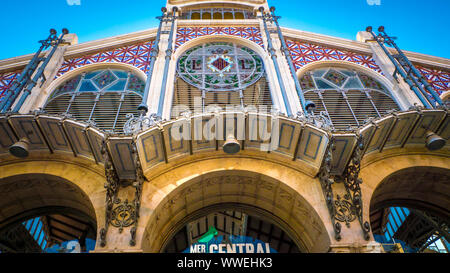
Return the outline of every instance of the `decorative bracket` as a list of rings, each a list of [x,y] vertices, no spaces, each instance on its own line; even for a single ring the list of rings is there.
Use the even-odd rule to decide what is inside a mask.
[[[105,161],[105,173],[107,181],[105,184],[106,194],[106,202],[105,227],[101,229],[100,233],[101,247],[106,247],[106,235],[110,225],[119,229],[119,233],[122,233],[124,228],[133,226],[130,231],[131,235],[130,246],[136,246],[136,236],[137,226],[140,215],[139,210],[140,210],[143,185],[147,180],[143,173],[139,158],[135,141],[133,141],[132,152],[134,158],[134,162],[136,170],[136,181],[131,184],[135,189],[135,199],[130,203],[127,199],[123,202],[117,197],[121,184],[113,165],[109,154],[107,150],[106,141],[103,141],[102,151]]]
[[[101,246],[104,247],[106,246],[106,235],[110,224],[112,219],[113,212],[113,208],[114,204],[120,203],[120,200],[118,200],[117,195],[120,186],[120,182],[116,172],[114,168],[109,154],[107,150],[106,141],[103,141],[102,146],[101,152],[104,158],[106,182],[104,186],[106,190],[106,200],[105,223],[105,227],[101,229],[100,234]]]
[[[132,185],[135,189],[135,198],[133,202],[134,210],[135,210],[132,218],[134,226],[132,227],[130,232],[131,234],[130,246],[136,246],[136,234],[138,222],[140,215],[141,200],[143,187],[144,182],[148,182],[147,178],[144,175],[137,150],[136,142],[133,140],[133,148],[132,152],[134,156],[135,165],[136,171],[136,181]]]
[[[331,167],[332,161],[332,154],[335,147],[335,139],[331,136],[330,142],[326,150],[324,162],[320,170],[319,174],[319,178],[322,188],[326,203],[330,214],[330,218],[332,223],[335,234],[335,238],[338,242],[342,238],[340,233],[342,228],[340,223],[335,221],[337,212],[336,211],[336,204],[334,200],[334,196],[332,187],[333,181],[330,174],[332,166]]]
[[[354,151],[351,159],[343,175],[342,180],[344,184],[347,194],[345,195],[352,201],[353,209],[352,209],[359,221],[364,234],[364,238],[368,241],[370,238],[369,231],[370,233],[370,226],[368,222],[364,222],[363,217],[363,208],[362,195],[361,191],[360,184],[362,184],[362,180],[359,176],[360,172],[360,166],[365,148],[364,144],[364,140],[362,135],[358,135],[357,144]]]

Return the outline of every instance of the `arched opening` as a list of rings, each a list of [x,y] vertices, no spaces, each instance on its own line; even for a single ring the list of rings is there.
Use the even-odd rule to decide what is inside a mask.
[[[226,20],[230,20],[234,19],[233,17],[233,13],[231,12],[224,12],[224,19]]]
[[[378,118],[386,115],[388,111],[400,109],[389,89],[380,81],[375,77],[365,71],[358,69],[354,66],[339,65],[332,63],[323,63],[322,65],[303,71],[299,77],[301,87],[304,92],[305,99],[314,102],[316,106],[315,110],[316,114],[321,114],[328,118],[336,129],[341,130],[347,130],[350,126],[359,127],[365,124],[366,120],[371,117]]]
[[[256,240],[260,240],[269,244],[272,249],[281,252],[328,252],[330,245],[330,239],[327,231],[322,221],[316,211],[298,192],[281,182],[261,174],[252,172],[236,171],[218,171],[201,175],[182,184],[168,194],[157,206],[146,227],[142,248],[147,252],[167,252],[184,251],[183,247],[198,240],[204,233],[206,228],[213,227],[219,231],[218,235],[249,236]]]
[[[191,252],[190,247],[199,243],[213,227],[216,232],[217,244],[222,243],[229,242],[231,246],[227,253],[263,253],[299,253],[300,249],[285,230],[278,223],[282,220],[270,213],[252,206],[247,206],[236,203],[224,203],[216,206],[210,206],[194,213],[186,218],[191,220],[174,235],[164,248],[162,252],[169,253]],[[239,243],[250,243],[259,242],[261,248],[255,247],[251,247],[248,251],[243,245],[239,250]],[[224,252],[226,247],[213,249],[216,253]],[[213,252],[208,249],[208,254]]]
[[[375,237],[379,242],[386,245],[389,251],[393,251],[392,246],[407,252],[449,252],[449,235],[450,213],[448,200],[450,200],[450,170],[436,167],[422,167],[418,166],[398,170],[387,177],[378,185],[373,194],[370,204],[370,217],[372,229]]]
[[[171,111],[172,118],[178,117],[181,112],[201,113],[207,111],[209,106],[218,106],[224,110],[228,107],[232,107],[241,109],[250,106],[257,109],[263,107],[269,112],[273,104],[272,96],[263,60],[260,55],[248,47],[232,42],[221,42],[215,41],[194,46],[182,53],[177,61],[177,76],[175,81],[172,108],[177,111]]]
[[[189,16],[191,16],[190,19],[193,20],[200,20],[201,18],[201,13],[199,12],[194,12]]]
[[[216,20],[222,20],[223,18],[222,13],[220,12],[215,12],[213,15],[213,19]]]
[[[253,7],[242,4],[232,3],[234,4],[220,3],[209,3],[205,4],[198,4],[190,5],[182,7],[182,12],[181,19],[196,20],[202,19],[205,20],[213,19],[218,20],[227,19],[225,20],[234,19],[254,19],[256,18],[253,13]]]
[[[204,20],[208,20],[212,19],[212,16],[210,12],[202,12],[202,19]]]
[[[94,249],[97,231],[96,213],[88,196],[75,184],[60,177],[46,174],[24,174],[7,177],[0,180],[0,248],[2,252],[84,252],[88,252]]]
[[[245,17],[244,12],[235,12],[235,13],[234,15],[236,20],[241,20],[245,19]]]
[[[95,124],[100,129],[112,131],[116,133],[122,133],[124,125],[128,119],[127,114],[139,115],[137,109],[142,100],[145,83],[141,76],[132,71],[128,71],[114,66],[109,67],[95,68],[75,74],[62,83],[53,90],[43,109],[50,114],[68,114],[79,120],[91,122]]]

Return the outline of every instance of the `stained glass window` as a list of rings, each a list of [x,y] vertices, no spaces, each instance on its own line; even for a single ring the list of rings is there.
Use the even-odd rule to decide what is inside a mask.
[[[273,104],[270,89],[266,77],[263,62],[260,56],[252,50],[246,47],[231,43],[219,42],[215,42],[196,46],[184,52],[178,60],[177,75],[174,88],[174,93],[172,105],[173,109],[177,109],[177,107],[188,108],[190,112],[197,113],[203,112],[213,106],[218,107],[224,110],[229,107],[235,107],[239,108],[255,106],[270,111]],[[173,110],[171,114],[175,119],[181,112]]]
[[[386,114],[387,110],[399,109],[397,104],[391,96],[387,88],[381,83],[372,77],[362,72],[338,67],[332,67],[328,68],[322,68],[309,71],[300,78],[300,83],[306,99],[313,101],[316,105],[316,111],[325,113],[329,118],[336,129],[341,130],[349,129],[349,127],[358,127],[364,125],[367,118],[374,117],[380,117]]]
[[[254,51],[246,47],[230,43],[221,43],[217,42],[204,44],[193,48],[185,52],[180,58],[178,62],[178,72],[181,78],[190,84],[202,90],[209,91],[224,91],[243,90],[255,83],[264,75],[264,68],[262,60]]]
[[[70,79],[56,89],[52,95],[53,98],[65,93],[78,92],[90,92],[113,91],[120,92],[124,91],[129,92],[135,92],[142,96],[145,87],[145,83],[132,73],[120,70],[113,70],[107,69],[105,70],[98,70],[89,72],[84,74],[80,74]]]
[[[78,75],[68,80],[56,89],[51,96],[44,109],[46,111],[51,114],[59,114],[68,113],[78,120],[91,121],[101,129],[113,131],[120,134],[127,119],[125,115],[130,114],[138,115],[137,108],[141,102],[143,93],[145,86],[145,82],[130,72],[116,69],[104,69],[89,72]]]

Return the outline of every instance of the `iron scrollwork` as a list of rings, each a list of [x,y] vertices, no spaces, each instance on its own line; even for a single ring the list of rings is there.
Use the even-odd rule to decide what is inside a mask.
[[[325,155],[325,159],[319,173],[319,178],[322,188],[326,202],[330,215],[331,220],[335,234],[335,239],[340,242],[341,238],[341,229],[342,227],[340,223],[335,221],[337,213],[332,186],[334,182],[332,179],[330,174],[332,166],[331,167],[332,161],[332,154],[335,147],[335,142],[333,137],[331,137],[330,142],[327,148]]]
[[[331,121],[327,116],[326,112],[325,111],[321,111],[318,115],[311,113],[307,115],[303,114],[305,113],[299,112],[297,114],[297,118],[298,120],[312,124],[317,127],[323,129],[323,130],[334,131],[335,129]]]
[[[120,203],[120,200],[116,197],[120,186],[120,182],[116,172],[114,168],[106,146],[106,141],[104,141],[102,147],[101,152],[104,158],[105,162],[105,171],[106,181],[105,185],[106,193],[106,200],[105,223],[105,227],[101,229],[100,234],[101,246],[104,247],[106,246],[106,235],[110,224],[111,224],[113,208],[114,204]]]
[[[335,202],[336,212],[335,216],[336,220],[340,221],[341,222],[345,222],[347,227],[350,227],[350,223],[354,221],[356,218],[356,213],[354,208],[351,202],[348,201],[350,198],[348,194],[346,194],[343,199],[338,195],[337,194],[337,199]]]
[[[138,222],[140,216],[139,212],[141,205],[141,200],[143,185],[147,180],[143,172],[140,162],[135,142],[133,142],[133,148],[132,152],[134,156],[134,161],[136,169],[136,180],[132,185],[135,189],[135,197],[133,201],[129,203],[128,199],[123,202],[117,197],[120,185],[119,179],[116,173],[106,147],[106,142],[103,142],[102,153],[105,159],[105,172],[107,180],[105,184],[106,192],[106,208],[105,227],[100,230],[101,247],[106,247],[106,234],[110,225],[114,227],[119,228],[119,232],[122,233],[124,228],[133,226],[130,231],[131,237],[130,242],[130,246],[136,246],[136,234]]]
[[[364,234],[365,241],[370,239],[369,231],[370,233],[370,226],[368,222],[363,222],[363,206],[361,189],[360,184],[362,184],[362,180],[359,176],[360,172],[360,166],[363,155],[364,149],[364,140],[362,135],[358,135],[357,143],[356,147],[349,164],[345,171],[343,175],[343,180],[347,195],[352,202],[355,215],[359,221]]]
[[[124,202],[112,210],[111,221],[111,225],[115,227],[119,228],[119,232],[122,233],[123,232],[123,228],[128,227],[134,224],[135,220],[135,218],[136,210],[134,205],[129,203],[128,200],[124,200],[126,201]]]
[[[151,114],[150,116],[146,116],[145,113],[141,112],[139,116],[140,117],[136,117],[132,114],[127,114],[126,116],[128,120],[127,121],[124,126],[124,133],[127,134],[136,134],[140,132],[144,131],[151,127],[155,125],[162,119],[155,114]]]
[[[133,218],[133,222],[134,226],[130,230],[131,235],[130,246],[136,246],[136,233],[137,229],[138,221],[140,217],[140,211],[142,193],[144,182],[148,181],[144,175],[142,167],[138,156],[137,147],[135,142],[133,142],[133,148],[132,152],[134,156],[134,161],[136,169],[136,181],[132,184],[135,189],[135,198],[133,202],[134,211]]]

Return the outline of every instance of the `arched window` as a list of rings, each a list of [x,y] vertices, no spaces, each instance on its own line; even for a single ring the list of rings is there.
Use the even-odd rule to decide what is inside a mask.
[[[131,114],[138,115],[137,108],[141,102],[143,93],[145,86],[145,82],[132,73],[127,71],[111,69],[104,69],[83,73],[73,77],[62,84],[54,91],[48,100],[44,109],[48,114],[62,114],[66,113],[71,115],[78,120],[87,121],[93,121],[100,129],[113,131],[117,133],[123,132],[123,126],[127,120],[126,115]]]
[[[316,112],[322,112],[329,118],[336,129],[346,130],[350,126],[362,126],[367,118],[374,117],[380,117],[386,114],[387,111],[394,109],[399,110],[398,106],[384,85],[372,77],[365,73],[358,71],[336,67],[331,67],[327,68],[321,68],[306,72],[300,79],[300,83],[306,100],[313,101],[316,105]]]
[[[191,14],[191,18],[189,19],[194,20],[200,20],[201,18],[201,13],[199,12],[194,12]]]
[[[235,19],[241,20],[245,19],[244,12],[238,11],[240,12],[235,12]],[[248,18],[251,18],[249,15]]]
[[[270,109],[272,105],[272,101],[269,86],[267,81],[263,62],[260,56],[252,50],[246,47],[231,43],[225,42],[212,42],[193,47],[182,54],[178,61],[177,74],[173,99],[173,107],[180,106],[186,106],[192,112],[202,112],[210,105],[220,106],[223,110],[229,105],[241,107],[250,106],[258,107],[263,105]],[[172,117],[176,117],[179,113],[172,111]]]
[[[240,20],[247,19],[255,19],[255,16],[250,8],[237,8],[232,6],[226,7],[219,6],[215,5],[200,7],[197,5],[196,7],[184,8],[180,19],[198,20],[202,19],[203,20],[208,20],[212,19],[217,20],[229,20],[236,19]]]
[[[210,12],[203,12],[202,15],[202,19],[204,20],[208,20],[212,19],[212,16]]]
[[[232,11],[227,11],[225,12],[224,13],[224,19],[226,20],[230,20],[234,19]]]
[[[222,12],[214,12],[213,17],[213,19],[218,20],[222,20],[223,18]]]

